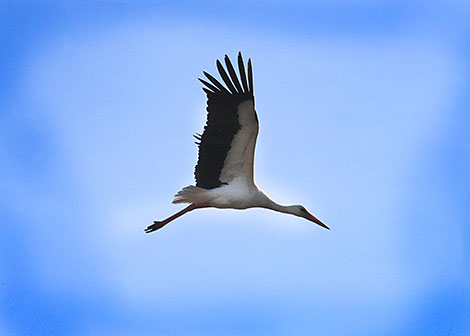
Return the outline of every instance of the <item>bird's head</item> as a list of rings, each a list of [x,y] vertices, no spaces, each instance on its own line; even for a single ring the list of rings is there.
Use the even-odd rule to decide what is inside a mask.
[[[302,217],[319,225],[329,230],[331,229],[323,223],[314,216],[308,212],[304,206],[300,205],[295,205],[293,206],[292,207],[292,214],[296,215],[297,216]]]

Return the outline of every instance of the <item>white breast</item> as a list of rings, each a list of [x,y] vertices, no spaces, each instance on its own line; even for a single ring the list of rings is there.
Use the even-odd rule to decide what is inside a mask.
[[[256,206],[258,195],[260,192],[256,186],[256,185],[247,182],[245,178],[239,177],[232,180],[229,184],[210,190],[209,192],[211,196],[210,204],[217,208],[227,208],[244,209]]]

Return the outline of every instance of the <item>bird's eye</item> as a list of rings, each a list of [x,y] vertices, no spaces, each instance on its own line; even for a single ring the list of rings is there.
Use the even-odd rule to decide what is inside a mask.
[[[301,205],[300,210],[303,212],[307,212],[307,210],[302,206]]]

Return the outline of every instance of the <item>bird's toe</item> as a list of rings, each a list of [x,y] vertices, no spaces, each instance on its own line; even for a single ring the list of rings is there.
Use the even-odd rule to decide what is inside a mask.
[[[158,221],[154,221],[152,225],[148,226],[144,231],[146,232],[144,233],[150,233],[159,229],[165,225],[163,223]]]

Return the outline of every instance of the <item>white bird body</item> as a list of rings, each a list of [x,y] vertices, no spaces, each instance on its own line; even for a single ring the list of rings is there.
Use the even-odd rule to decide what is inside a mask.
[[[255,207],[264,207],[269,203],[269,199],[255,184],[251,183],[242,177],[237,177],[227,184],[214,189],[205,189],[193,186],[186,187],[175,195],[175,199],[172,203],[192,203],[196,204],[203,203],[209,203],[212,207],[219,208],[245,209]]]
[[[224,86],[208,73],[204,73],[211,83],[204,80],[199,79],[206,87],[202,89],[207,93],[208,101],[208,119],[202,135],[195,135],[199,149],[199,156],[195,171],[196,186],[191,185],[184,188],[176,194],[173,203],[191,203],[186,208],[162,221],[156,221],[144,230],[148,233],[155,231],[182,215],[195,209],[209,207],[221,208],[244,209],[256,207],[265,208],[306,218],[325,228],[330,229],[311,214],[302,206],[298,205],[286,206],[280,205],[272,200],[254,184],[254,156],[259,127],[258,119],[254,105],[253,85],[251,60],[248,60],[248,81],[241,53],[238,54],[238,63],[241,85],[229,58],[225,55],[225,61],[229,76],[225,71],[221,63],[217,61],[217,67],[222,78],[227,87]]]

